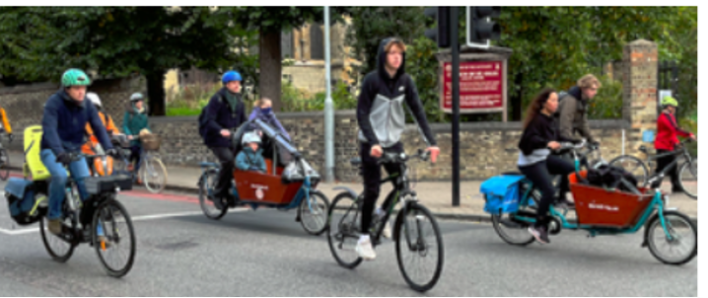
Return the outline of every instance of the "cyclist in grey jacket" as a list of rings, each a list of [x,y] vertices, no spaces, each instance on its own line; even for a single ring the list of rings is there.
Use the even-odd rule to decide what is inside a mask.
[[[381,157],[384,152],[403,152],[403,146],[400,141],[401,135],[405,128],[405,112],[403,104],[407,104],[416,120],[431,153],[431,161],[435,162],[439,153],[439,149],[431,132],[413,80],[404,71],[405,57],[405,43],[395,38],[386,38],[380,44],[377,56],[377,70],[368,74],[364,79],[358,100],[357,111],[357,118],[360,130],[358,136],[360,143],[360,156],[362,160],[362,172],[364,183],[364,202],[362,210],[361,230],[362,234],[357,245],[356,250],[361,257],[367,260],[372,260],[376,256],[370,241],[369,234],[374,208],[380,192],[381,166],[377,164],[377,159]],[[388,174],[398,173],[399,166],[394,164],[384,164]],[[381,207],[376,210],[377,215],[383,215],[390,205],[388,198]],[[389,223],[385,223],[383,233],[384,237],[390,238],[391,234]]]

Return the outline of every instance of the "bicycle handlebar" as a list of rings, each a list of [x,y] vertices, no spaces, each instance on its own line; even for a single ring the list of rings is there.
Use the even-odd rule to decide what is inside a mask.
[[[404,152],[400,153],[384,153],[382,157],[377,160],[377,164],[392,163],[404,163],[408,161],[413,158],[419,159],[423,161],[428,161],[430,155],[430,151],[425,150],[421,149],[418,149],[417,153],[413,155],[408,155]]]

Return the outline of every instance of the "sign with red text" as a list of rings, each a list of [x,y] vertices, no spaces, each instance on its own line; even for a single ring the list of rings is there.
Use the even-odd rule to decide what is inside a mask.
[[[504,61],[465,61],[460,63],[459,85],[460,87],[460,113],[482,113],[504,111],[506,103],[506,71]],[[447,113],[452,113],[452,67],[450,62],[443,62],[442,82],[441,107]]]

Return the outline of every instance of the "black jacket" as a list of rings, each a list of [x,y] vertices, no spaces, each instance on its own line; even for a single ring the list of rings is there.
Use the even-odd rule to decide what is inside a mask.
[[[392,38],[386,38],[380,44],[377,57],[377,70],[367,74],[363,81],[357,105],[357,118],[360,130],[359,140],[374,145],[379,144],[385,147],[389,147],[400,141],[400,137],[405,127],[405,112],[402,105],[403,101],[407,104],[419,125],[423,135],[430,146],[437,144],[430,130],[423,106],[418,96],[415,84],[410,76],[405,73],[405,51],[403,54],[402,63],[396,74],[392,78],[385,69],[386,55],[384,47]]]
[[[245,113],[245,107],[243,101],[239,100],[236,111],[234,113],[225,98],[228,91],[226,88],[221,88],[211,99],[206,107],[207,126],[204,141],[205,145],[209,147],[231,147],[231,139],[223,137],[219,132],[223,129],[227,129],[233,132],[243,123],[247,120]]]
[[[568,142],[572,142],[575,140],[563,138],[558,131],[558,126],[554,117],[539,113],[529,124],[524,130],[521,137],[518,147],[524,155],[530,155],[534,150],[546,148],[548,147],[548,143],[552,141]]]

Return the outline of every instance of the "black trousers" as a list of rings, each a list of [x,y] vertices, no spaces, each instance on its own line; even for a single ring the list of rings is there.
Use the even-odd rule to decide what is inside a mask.
[[[235,160],[234,154],[231,148],[227,147],[209,147],[212,151],[219,160],[221,164],[221,168],[215,189],[215,197],[226,197],[229,195],[229,191],[233,177],[233,173],[235,166]]]
[[[665,175],[671,177],[672,189],[681,189],[677,167],[677,164],[673,164],[667,171]],[[677,156],[675,155],[669,155],[657,159],[657,164],[656,173],[660,172],[667,168],[670,164],[676,160]],[[661,180],[657,180],[652,184],[652,188],[656,188],[660,187],[663,180],[663,177]],[[665,150],[657,150],[657,154],[663,154],[668,153],[673,151]]]
[[[360,143],[360,156],[362,161],[361,172],[363,178],[364,188],[361,224],[362,233],[368,234],[370,227],[375,206],[380,193],[380,182],[382,178],[381,165],[376,164],[378,159],[370,155],[372,146],[367,143]],[[400,172],[400,164],[382,164],[389,175]],[[398,143],[389,148],[385,148],[383,152],[394,152],[399,153],[403,152],[403,145]],[[385,211],[389,208],[393,197],[387,197],[382,207]]]
[[[527,166],[520,166],[519,169],[528,179],[532,181],[535,187],[540,190],[542,197],[537,210],[537,226],[543,225],[544,227],[548,222],[548,213],[551,205],[555,199],[555,188],[553,185],[552,175],[561,175],[561,182],[559,186],[561,198],[564,198],[569,190],[569,184],[568,175],[575,170],[574,166],[567,161],[557,156],[549,155],[546,160]]]

